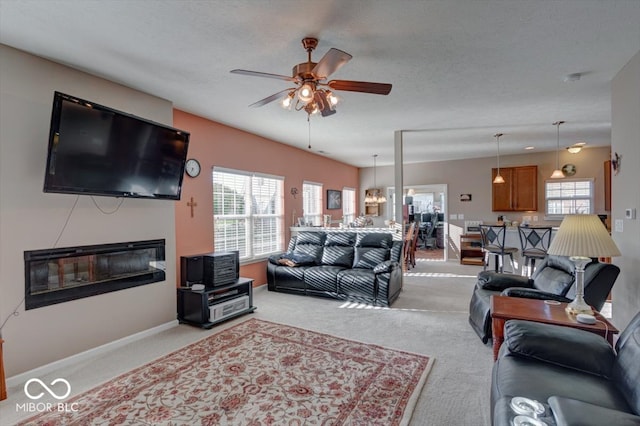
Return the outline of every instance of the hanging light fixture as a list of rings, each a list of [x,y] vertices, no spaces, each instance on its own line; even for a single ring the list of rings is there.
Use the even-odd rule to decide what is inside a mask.
[[[374,188],[371,192],[367,191],[365,198],[365,203],[386,203],[386,197],[381,193],[377,187],[376,180],[376,159],[378,155],[374,153],[373,157],[374,161],[374,170],[373,168],[374,176]]]
[[[556,167],[551,176],[550,177],[551,179],[555,179],[564,178],[564,174],[560,168],[559,163],[559,154],[560,150],[559,141],[559,128],[561,124],[566,123],[563,121],[558,121],[553,123],[557,128],[557,138],[556,161]]]
[[[581,151],[586,143],[587,142],[578,142],[574,144],[568,147],[567,146],[567,151],[572,154],[575,154],[581,152]]]
[[[499,138],[504,135],[502,134],[504,133],[498,133],[493,136],[496,138],[497,142],[497,173],[493,181],[494,184],[501,184],[505,183],[505,179],[501,176],[500,171],[500,151]]]

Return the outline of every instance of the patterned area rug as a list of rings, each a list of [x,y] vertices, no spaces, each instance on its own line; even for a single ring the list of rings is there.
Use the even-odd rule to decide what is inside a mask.
[[[38,425],[254,425],[407,425],[415,404],[432,365],[432,360],[424,356],[357,342],[289,326],[251,319],[199,341],[169,355],[118,377],[92,390],[65,401],[69,407],[75,402],[76,412],[49,412],[33,417],[21,424]]]

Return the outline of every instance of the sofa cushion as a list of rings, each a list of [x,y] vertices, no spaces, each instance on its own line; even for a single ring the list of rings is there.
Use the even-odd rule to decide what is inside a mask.
[[[630,409],[623,396],[612,381],[604,377],[565,368],[557,365],[545,363],[532,359],[507,354],[496,361],[493,368],[492,391],[492,401],[497,401],[500,397],[509,396],[522,396],[542,402],[546,401],[550,396],[561,396],[576,399],[629,413]]]
[[[571,261],[564,257],[555,256],[557,257],[550,256],[546,261],[546,265],[540,264],[532,276],[535,288],[548,292],[565,296],[575,281],[574,272],[575,267]]]
[[[376,279],[372,270],[366,269],[350,269],[339,272],[338,276],[338,293],[344,295],[360,297],[365,297],[370,299],[375,297],[375,285]]]
[[[378,233],[372,232],[374,233],[358,233],[356,245],[358,247],[368,247],[391,248],[393,241],[392,235],[389,233],[384,233],[380,232]]]
[[[309,267],[305,271],[304,280],[307,290],[333,293],[337,293],[337,274],[346,268],[335,266],[321,265],[323,266],[317,266]]]
[[[504,326],[505,341],[510,353],[518,356],[535,360],[608,378],[610,377],[615,358],[613,348],[601,336],[587,331],[554,325],[518,320],[508,320]]]
[[[368,247],[355,247],[355,257],[353,267],[356,268],[360,268],[373,269],[376,265],[389,259],[390,250],[384,248]]]
[[[325,242],[325,246],[351,246],[351,247],[355,246],[356,238],[356,234],[351,232],[340,232],[336,233],[327,233]]]
[[[296,242],[296,246],[308,244],[320,246],[324,245],[326,234],[322,232],[308,232],[302,231],[297,235]]]
[[[340,266],[349,268],[353,265],[354,253],[354,247],[334,246],[326,246],[323,250],[322,258],[321,263],[324,265],[329,265]]]
[[[640,312],[630,323],[621,335],[618,341],[618,352],[613,371],[614,380],[618,385],[628,402],[636,413],[640,414],[640,320]]]
[[[322,256],[323,248],[322,246],[313,245],[309,244],[297,244],[292,254],[298,256],[306,255],[311,256],[314,260],[314,264],[320,264]]]

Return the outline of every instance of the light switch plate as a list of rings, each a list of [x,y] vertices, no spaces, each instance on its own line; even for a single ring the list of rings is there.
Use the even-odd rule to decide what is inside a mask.
[[[450,220],[456,220],[458,219],[458,215],[456,214],[450,214]]]
[[[464,220],[464,214],[458,214],[458,220]]]
[[[619,232],[622,233],[623,231],[623,220],[621,219],[616,219],[614,223],[614,228],[615,232]]]

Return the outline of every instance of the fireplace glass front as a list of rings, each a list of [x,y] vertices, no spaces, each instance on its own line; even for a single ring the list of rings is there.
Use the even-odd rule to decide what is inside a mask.
[[[165,280],[165,239],[52,249],[25,251],[25,306],[27,310],[54,304]]]

